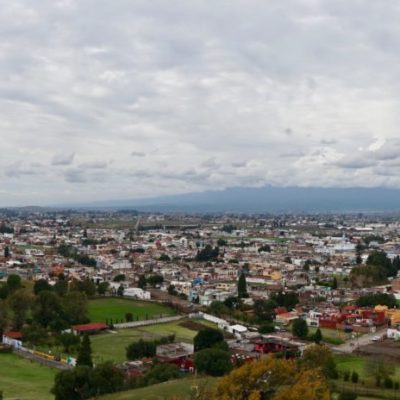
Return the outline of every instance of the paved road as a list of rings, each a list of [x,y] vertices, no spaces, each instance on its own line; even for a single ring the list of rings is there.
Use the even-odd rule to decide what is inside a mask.
[[[376,336],[382,336],[385,332],[386,334],[386,328],[382,329],[378,329],[375,333],[371,333],[365,334],[357,338],[353,339],[352,339],[341,345],[333,347],[332,350],[336,352],[345,353],[351,353],[355,351],[359,347],[373,343],[372,338]]]

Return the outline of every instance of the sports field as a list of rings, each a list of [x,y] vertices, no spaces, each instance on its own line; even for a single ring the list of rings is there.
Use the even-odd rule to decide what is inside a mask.
[[[55,398],[50,392],[54,382],[54,377],[57,371],[37,364],[24,359],[12,354],[0,354],[0,390],[3,391],[4,400],[49,400]]]
[[[111,321],[114,323],[125,322],[125,315],[128,313],[132,313],[135,320],[139,319],[140,320],[156,318],[163,316],[175,315],[175,311],[170,308],[154,302],[133,300],[121,298],[102,298],[100,299],[96,299],[90,300],[88,309],[89,313],[89,317],[92,322],[102,322]]]

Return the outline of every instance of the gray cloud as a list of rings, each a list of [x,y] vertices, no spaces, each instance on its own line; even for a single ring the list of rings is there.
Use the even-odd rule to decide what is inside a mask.
[[[75,153],[67,154],[63,154],[59,153],[53,157],[53,159],[51,163],[54,166],[67,166],[72,164],[75,156]]]
[[[144,157],[147,155],[143,152],[133,151],[131,154],[132,156],[137,157]]]
[[[2,133],[1,184],[8,189],[0,194],[0,205],[37,204],[144,196],[216,189],[229,186],[262,184],[316,186],[388,185],[400,188],[398,126],[397,111],[400,107],[399,69],[400,11],[395,1],[383,2],[310,0],[284,0],[277,2],[254,0],[171,2],[146,0],[110,2],[103,0],[19,0],[3,3],[0,16],[0,129]]]

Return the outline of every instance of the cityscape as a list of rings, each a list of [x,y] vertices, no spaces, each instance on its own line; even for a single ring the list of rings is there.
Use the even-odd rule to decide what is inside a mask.
[[[0,0],[0,400],[400,400],[400,68],[400,3],[395,0],[279,0],[132,0]]]

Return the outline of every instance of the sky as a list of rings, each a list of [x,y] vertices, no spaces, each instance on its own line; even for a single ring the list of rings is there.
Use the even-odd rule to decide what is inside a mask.
[[[400,187],[400,2],[396,0],[283,0],[275,1],[253,0],[0,0],[0,206],[39,205],[148,197],[242,186]]]

